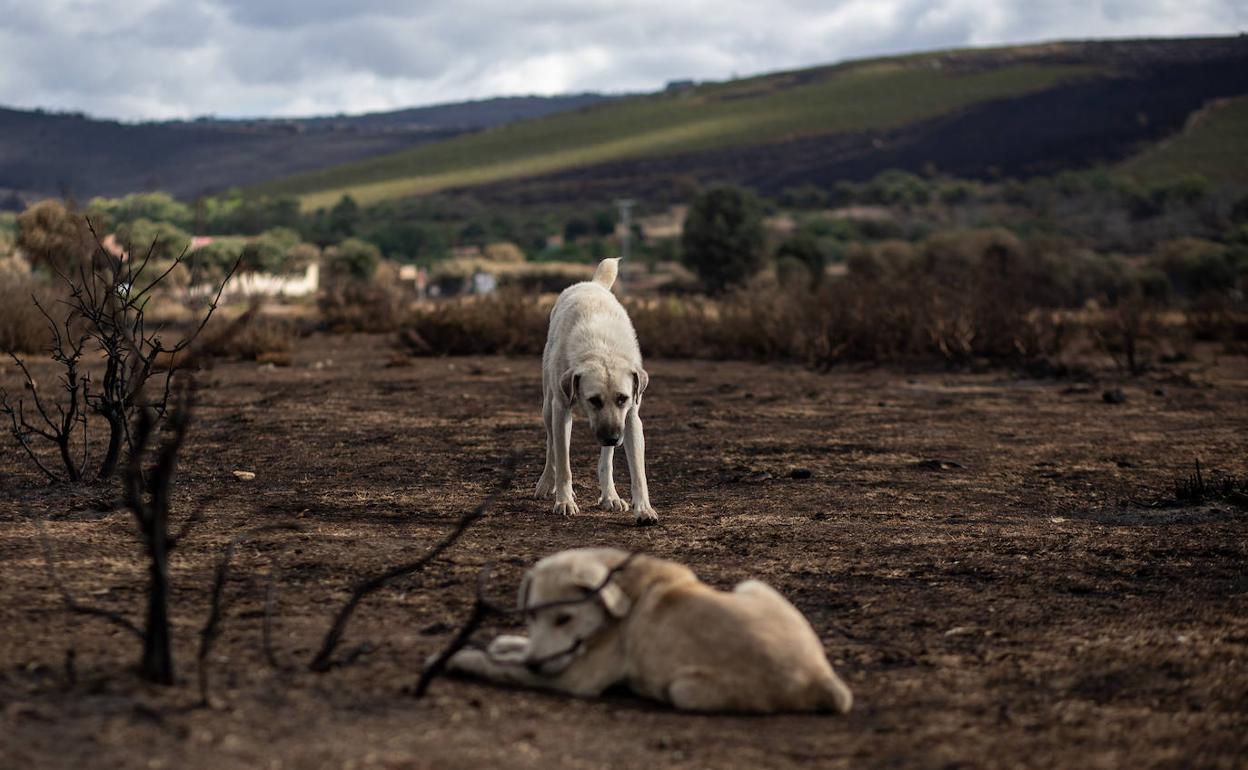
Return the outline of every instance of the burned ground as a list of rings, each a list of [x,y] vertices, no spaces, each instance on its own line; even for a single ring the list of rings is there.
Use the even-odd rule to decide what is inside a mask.
[[[1141,505],[1174,493],[1172,483],[1199,459],[1209,475],[1248,475],[1248,361],[1211,357],[1139,378],[1090,384],[986,374],[865,369],[816,374],[797,367],[653,360],[645,411],[652,496],[663,525],[637,530],[626,515],[593,511],[595,452],[579,423],[574,432],[574,471],[583,513],[561,521],[529,493],[541,470],[540,369],[535,358],[429,358],[398,367],[388,339],[356,336],[304,339],[287,368],[230,362],[206,373],[177,493],[178,512],[201,506],[205,517],[173,559],[173,610],[182,685],[165,690],[141,683],[132,671],[138,645],[108,624],[65,613],[44,572],[36,516],[43,516],[65,580],[80,599],[141,617],[142,578],[130,516],[104,488],[48,489],[6,440],[0,453],[0,627],[0,765],[7,767],[966,767],[1241,767],[1248,743],[1248,512],[1227,500],[1180,508]],[[768,580],[805,612],[857,699],[850,716],[686,716],[623,694],[593,703],[442,678],[423,701],[406,695],[426,657],[444,645],[470,606],[478,570],[495,563],[494,594],[506,599],[525,565],[557,549],[602,543],[685,561],[705,580],[724,588],[750,576]],[[421,553],[497,485],[502,458],[521,449],[516,487],[429,569],[367,599],[349,627],[342,651],[368,646],[351,665],[315,675],[306,666],[353,580]],[[265,534],[239,546],[222,634],[210,659],[213,705],[196,708],[193,654],[206,613],[214,563],[231,537],[252,525],[296,521],[302,532]],[[285,671],[267,665],[260,642],[265,590],[276,568],[274,650]],[[1107,404],[1101,391],[1118,385],[1127,401]],[[233,470],[255,471],[255,481],[237,481]]]

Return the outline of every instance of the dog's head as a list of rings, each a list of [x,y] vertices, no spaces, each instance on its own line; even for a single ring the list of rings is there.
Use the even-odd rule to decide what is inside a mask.
[[[596,549],[578,549],[559,553],[539,561],[524,577],[519,592],[519,606],[525,614],[530,643],[525,665],[536,673],[550,676],[560,672],[586,651],[600,633],[626,616],[631,608],[631,601],[617,583],[609,579],[611,568],[606,561],[614,552]]]
[[[617,446],[622,443],[624,426],[629,410],[638,406],[649,381],[648,374],[642,368],[631,369],[626,367],[594,365],[568,369],[560,379],[560,389],[567,403],[579,403],[598,442],[604,446]]]

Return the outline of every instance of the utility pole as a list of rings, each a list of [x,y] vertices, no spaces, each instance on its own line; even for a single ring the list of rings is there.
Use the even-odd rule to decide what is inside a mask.
[[[614,204],[619,208],[620,216],[620,220],[623,228],[623,232],[621,238],[621,252],[620,256],[622,260],[627,260],[630,254],[631,230],[631,225],[630,212],[636,201],[629,199],[617,199]]]

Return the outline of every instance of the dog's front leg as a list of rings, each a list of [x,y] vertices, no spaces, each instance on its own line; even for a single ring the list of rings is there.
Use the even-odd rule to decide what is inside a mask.
[[[614,446],[605,446],[601,448],[598,464],[598,476],[601,493],[598,504],[605,510],[612,511],[626,511],[627,506],[617,493],[613,478]]]
[[[531,670],[516,658],[516,652],[507,645],[497,655],[495,649],[502,636],[490,645],[489,651],[477,649],[464,649],[455,653],[447,662],[448,671],[475,676],[492,682],[555,691],[582,697],[592,697],[600,695],[613,681],[599,681],[603,678],[578,676],[575,665],[553,676],[542,675]],[[505,637],[511,642],[517,637]]]
[[[572,413],[571,406],[556,402],[553,406],[552,423],[555,454],[555,500],[554,511],[557,515],[566,516],[577,515],[579,511],[572,486],[570,463],[570,446],[572,423]]]
[[[645,472],[645,445],[642,425],[636,406],[628,412],[625,427],[625,447],[631,480],[632,507],[636,524],[640,526],[657,524],[658,518],[649,501],[647,482]]]
[[[513,655],[505,654],[496,658],[491,651],[476,649],[464,649],[455,653],[447,662],[447,671],[471,675],[494,682],[538,688],[551,687],[551,680],[528,670],[519,660],[515,660]]]
[[[535,497],[544,498],[553,494],[555,489],[555,454],[554,450],[555,436],[555,428],[553,424],[553,408],[551,398],[547,393],[543,401],[543,422],[545,433],[546,456],[544,470],[535,489]]]

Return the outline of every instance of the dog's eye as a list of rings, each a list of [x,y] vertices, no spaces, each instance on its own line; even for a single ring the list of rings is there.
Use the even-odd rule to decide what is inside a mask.
[[[628,400],[628,396],[621,394],[616,397],[617,406],[622,407],[626,404]]]
[[[568,614],[561,614],[555,618],[553,625],[557,627],[564,626],[572,620],[572,616]]]
[[[596,409],[601,409],[603,405],[603,401],[599,396],[595,396],[588,399],[590,404]]]

